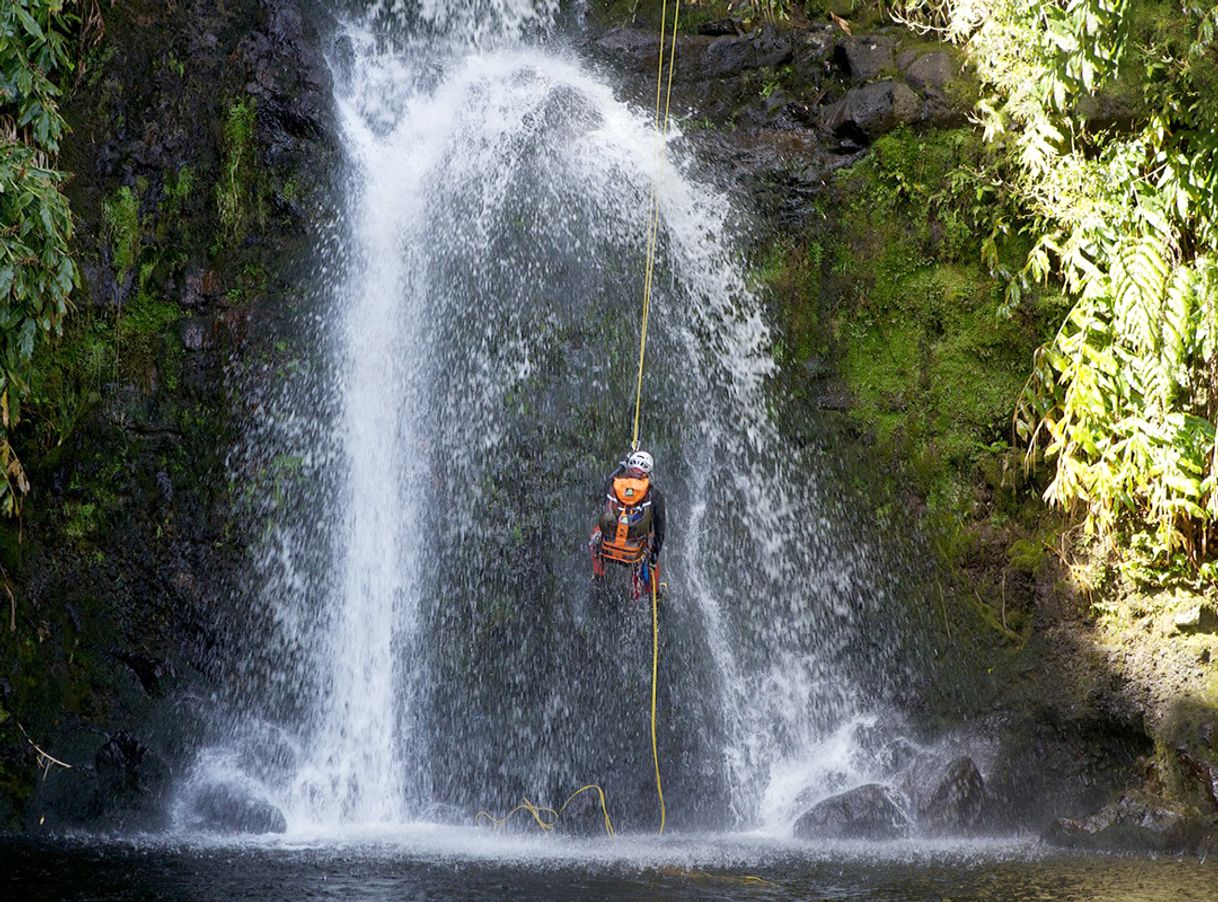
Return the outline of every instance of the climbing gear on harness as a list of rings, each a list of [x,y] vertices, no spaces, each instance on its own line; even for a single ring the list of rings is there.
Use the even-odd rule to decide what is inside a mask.
[[[599,528],[593,531],[589,541],[589,549],[591,557],[593,574],[594,578],[599,579],[603,578],[606,572],[604,561],[600,554],[601,532]]]
[[[639,564],[650,553],[653,516],[649,477],[637,478],[626,475],[614,477],[598,529],[593,535],[592,548],[595,576],[598,559],[601,564],[606,560],[625,565],[633,566]]]
[[[660,583],[660,564],[649,554],[641,561],[632,574],[632,591],[631,600],[636,601],[651,592],[654,587],[658,590]]]

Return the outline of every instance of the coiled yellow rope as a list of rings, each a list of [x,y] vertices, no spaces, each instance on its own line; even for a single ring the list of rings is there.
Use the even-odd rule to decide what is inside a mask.
[[[521,811],[527,812],[541,829],[548,832],[553,830],[563,812],[576,798],[585,792],[596,791],[603,816],[603,822],[607,835],[615,837],[616,833],[607,809],[607,800],[603,790],[598,784],[588,784],[575,791],[557,810],[549,807],[536,805],[526,798],[502,817],[497,818],[482,809],[475,815],[475,823],[486,821],[496,828],[503,828],[514,815]],[[548,821],[543,815],[549,815]]]

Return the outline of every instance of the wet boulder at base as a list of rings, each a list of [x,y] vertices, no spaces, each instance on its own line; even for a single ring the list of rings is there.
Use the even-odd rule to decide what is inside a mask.
[[[194,800],[192,826],[208,832],[246,834],[286,833],[286,820],[280,809],[266,800],[252,797],[233,786],[218,784],[201,790]]]
[[[896,802],[888,788],[880,784],[873,783],[863,785],[823,800],[801,816],[795,823],[793,830],[796,837],[807,839],[830,838],[884,840],[899,838],[906,835],[910,826],[908,817]]]
[[[987,804],[987,798],[984,780],[972,759],[963,755],[949,763],[935,788],[920,808],[918,816],[919,825],[931,833],[965,833],[977,830],[982,824]]]
[[[1175,853],[1195,851],[1214,830],[1214,825],[1189,807],[1143,790],[1135,790],[1127,793],[1090,816],[1078,819],[1061,818],[1048,828],[1042,838],[1050,844],[1068,848],[1118,852],[1122,851]]]
[[[850,35],[841,40],[834,48],[832,58],[833,64],[845,77],[858,82],[872,81],[894,71],[897,65],[895,56],[898,39],[897,34],[874,34],[857,36]]]

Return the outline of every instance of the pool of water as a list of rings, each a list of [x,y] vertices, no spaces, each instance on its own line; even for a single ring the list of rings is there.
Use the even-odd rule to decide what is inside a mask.
[[[928,900],[1083,900],[1205,902],[1218,901],[1218,863],[1188,859],[1064,854],[1023,840],[891,844],[801,843],[757,836],[622,836],[612,839],[493,833],[488,830],[417,825],[394,831],[348,831],[341,835],[299,835],[261,839],[192,836],[113,838],[77,835],[45,839],[0,839],[0,898],[7,900],[88,900],[92,902],[129,902],[149,900],[265,900],[540,899],[705,899]]]

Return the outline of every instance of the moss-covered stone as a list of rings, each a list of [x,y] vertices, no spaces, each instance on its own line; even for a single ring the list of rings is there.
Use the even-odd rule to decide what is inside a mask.
[[[782,356],[789,366],[805,365],[813,358],[828,354],[852,398],[847,415],[857,432],[873,441],[880,456],[903,461],[898,482],[926,501],[921,513],[946,564],[957,564],[975,545],[965,524],[987,515],[990,499],[1018,481],[1011,453],[1010,417],[1025,381],[1031,354],[1052,327],[1058,305],[1046,300],[1006,315],[1001,283],[982,267],[968,206],[960,204],[958,182],[968,177],[967,161],[981,152],[978,136],[966,129],[919,132],[907,128],[879,139],[868,156],[837,172],[821,204],[826,213],[821,226],[797,240],[783,239],[771,252],[762,273],[779,298],[785,324]],[[1009,515],[1017,505],[1012,493],[998,509]],[[1022,250],[1015,244],[1003,250],[1013,258]]]

